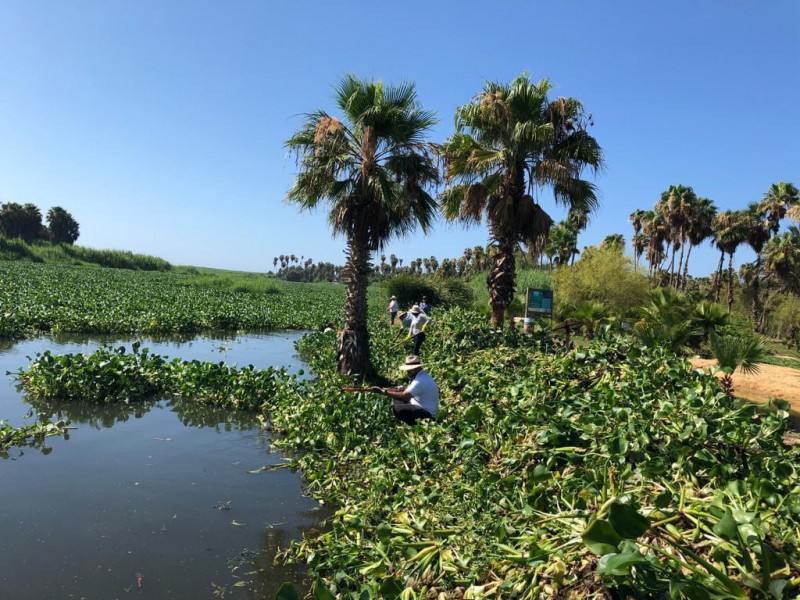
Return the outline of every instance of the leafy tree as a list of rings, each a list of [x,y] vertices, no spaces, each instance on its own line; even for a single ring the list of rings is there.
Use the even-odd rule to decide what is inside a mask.
[[[586,166],[596,170],[602,165],[602,152],[596,141],[586,130],[591,123],[580,102],[573,98],[547,99],[552,84],[546,79],[534,84],[524,73],[509,84],[487,83],[471,102],[458,108],[455,115],[456,131],[444,144],[445,172],[449,187],[441,197],[446,218],[479,223],[485,215],[492,242],[497,251],[488,279],[493,326],[502,326],[505,311],[513,300],[516,268],[514,250],[521,243],[542,251],[553,220],[531,196],[534,187],[551,187],[557,202],[575,211],[587,214],[597,207],[595,186],[580,177]]]
[[[31,242],[44,237],[44,228],[42,222],[42,215],[40,209],[29,202],[24,205],[12,202],[3,204],[0,208],[0,233],[9,238],[20,238],[27,242]]]
[[[369,262],[373,253],[382,249],[393,236],[407,234],[419,225],[426,233],[432,224],[437,204],[425,189],[439,181],[438,172],[425,136],[435,122],[433,114],[420,108],[414,85],[410,83],[385,87],[381,82],[362,80],[347,74],[337,86],[335,99],[343,118],[334,117],[321,110],[307,115],[304,125],[286,144],[295,152],[301,169],[287,198],[304,209],[313,209],[326,200],[329,206],[329,221],[334,233],[346,237],[347,258],[342,277],[347,286],[344,327],[339,337],[337,364],[340,373],[367,375],[372,373],[367,325],[367,286],[370,269]]]
[[[625,315],[644,303],[650,290],[650,285],[646,276],[635,272],[630,258],[612,250],[593,247],[586,250],[573,266],[559,266],[553,274],[554,299],[558,310],[577,306],[586,301],[600,302],[612,315]]]
[[[47,213],[48,231],[50,239],[55,243],[74,244],[79,236],[79,225],[69,212],[60,207],[56,206],[51,208]]]

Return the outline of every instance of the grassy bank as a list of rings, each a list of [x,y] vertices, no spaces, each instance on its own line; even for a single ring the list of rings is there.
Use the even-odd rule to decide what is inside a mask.
[[[47,241],[25,242],[20,239],[10,239],[0,236],[0,260],[70,265],[90,265],[113,268],[149,271],[167,271],[171,269],[170,263],[158,257],[117,250],[101,250],[66,244],[57,244]]]

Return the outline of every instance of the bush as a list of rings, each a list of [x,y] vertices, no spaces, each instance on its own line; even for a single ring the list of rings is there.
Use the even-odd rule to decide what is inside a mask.
[[[554,290],[554,300],[557,311],[563,311],[568,308],[590,301],[602,303],[610,313],[617,315],[625,315],[645,303],[651,286],[646,276],[635,272],[630,259],[612,250],[592,247],[585,251],[575,265],[558,267],[553,276]]]
[[[436,279],[424,276],[401,274],[385,280],[383,286],[388,296],[395,295],[398,300],[401,310],[407,309],[418,302],[422,296],[427,296],[429,304],[434,308],[446,308],[456,306],[466,307],[472,303],[472,292],[467,284],[463,280],[456,278],[450,278]]]

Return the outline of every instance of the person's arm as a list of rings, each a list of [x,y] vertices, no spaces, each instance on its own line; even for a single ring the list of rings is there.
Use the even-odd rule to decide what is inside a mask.
[[[375,385],[372,389],[375,393],[379,393],[389,397],[395,400],[403,402],[409,402],[413,396],[405,390],[401,389],[383,388]]]

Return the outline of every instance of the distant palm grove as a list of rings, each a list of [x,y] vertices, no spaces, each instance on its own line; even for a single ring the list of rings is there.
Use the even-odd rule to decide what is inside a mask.
[[[427,272],[446,277],[464,276],[486,269],[492,325],[501,326],[514,298],[518,257],[555,267],[573,264],[578,251],[578,236],[598,208],[597,189],[585,176],[605,166],[599,142],[588,132],[593,120],[576,98],[548,98],[552,85],[545,79],[534,83],[525,73],[508,84],[490,82],[455,113],[455,133],[439,144],[427,139],[436,117],[421,107],[412,82],[391,86],[346,75],[335,89],[339,117],[320,109],[308,114],[302,127],[286,143],[300,168],[287,199],[306,211],[326,203],[332,231],[346,240],[347,262],[341,269],[288,255],[273,258],[273,266],[282,265],[277,275],[294,280],[341,279],[347,286],[346,323],[340,335],[337,361],[341,374],[371,374],[367,325],[366,288],[369,277]],[[747,298],[756,328],[764,328],[765,301],[773,293],[800,293],[800,232],[796,226],[780,233],[782,218],[800,219],[798,189],[790,183],[778,182],[745,210],[718,212],[712,201],[697,195],[690,186],[674,185],[662,193],[652,211],[638,210],[631,215],[635,269],[644,257],[653,284],[682,292],[689,289],[688,267],[692,249],[710,238],[720,251],[720,261],[707,294],[718,302],[724,286],[728,313],[732,307],[736,285]],[[382,254],[375,268],[370,263],[392,238],[406,235],[418,227],[427,233],[438,210],[449,220],[488,225],[489,245],[465,250],[464,255],[453,259],[415,258],[404,266],[402,259]],[[755,262],[742,268],[735,282],[732,257],[740,245],[747,244],[757,253]],[[566,218],[557,224],[539,202],[542,190],[550,190],[556,203],[566,209]],[[626,245],[622,234],[610,234],[601,246],[622,253]]]
[[[43,216],[41,211],[36,205],[29,203],[22,205],[12,202],[0,204],[0,234],[10,239],[18,238],[28,242],[33,242],[39,240],[46,240],[61,244],[73,244],[79,238],[79,225],[68,211],[58,206],[52,208],[46,213],[47,227],[43,223]]]

